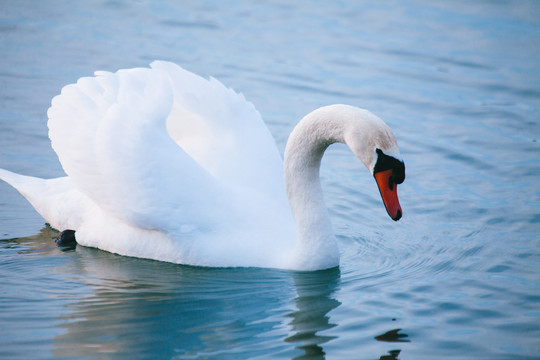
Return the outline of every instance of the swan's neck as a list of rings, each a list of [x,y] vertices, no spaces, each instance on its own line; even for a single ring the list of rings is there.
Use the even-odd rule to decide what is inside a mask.
[[[284,162],[285,183],[290,206],[297,225],[297,237],[298,237],[294,262],[304,269],[333,267],[339,265],[339,251],[336,240],[324,201],[319,175],[321,160],[324,153],[328,146],[336,142],[344,142],[344,124],[328,112],[317,111],[305,116],[290,135],[285,151]]]
[[[339,262],[339,252],[323,197],[319,176],[321,160],[325,151],[331,143],[340,142],[345,143],[373,175],[378,156],[375,151],[379,150],[399,160],[399,149],[390,128],[380,119],[366,110],[350,106],[338,104],[319,108],[302,119],[290,135],[285,151],[284,167],[286,188],[290,206],[297,225],[297,245],[293,260],[295,265],[304,269],[319,269],[337,266]]]

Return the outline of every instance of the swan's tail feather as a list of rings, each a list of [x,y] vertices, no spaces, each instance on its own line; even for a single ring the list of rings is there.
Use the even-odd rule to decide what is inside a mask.
[[[78,207],[84,208],[85,202],[80,201],[83,195],[72,187],[72,183],[67,177],[52,179],[45,179],[29,176],[21,175],[4,169],[0,169],[0,179],[4,181],[16,189],[19,193],[25,197],[39,214],[54,228],[59,230],[72,229],[76,229],[81,221],[81,217],[76,215],[82,211]]]
[[[0,169],[0,179],[4,181],[13,187],[18,191],[30,202],[34,205],[34,200],[39,193],[44,191],[46,187],[46,180],[39,178],[28,176],[18,174],[4,169]]]

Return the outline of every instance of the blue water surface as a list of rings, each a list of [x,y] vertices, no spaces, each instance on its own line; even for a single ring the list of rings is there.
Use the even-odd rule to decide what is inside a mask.
[[[20,195],[5,183],[0,183],[0,261],[0,359],[145,359],[540,359],[540,2],[534,1],[150,1],[93,0],[85,1],[3,1],[0,12],[0,167],[25,174],[49,178],[64,175],[47,135],[47,107],[63,86],[93,72],[148,65],[154,59],[170,60],[202,76],[213,76],[246,96],[262,114],[281,152],[296,121],[315,108],[334,103],[346,103],[369,109],[387,122],[396,134],[406,165],[407,179],[399,188],[404,217],[396,224],[387,216],[372,178],[345,146],[333,145],[324,157],[320,176],[342,255],[340,268],[310,273],[263,269],[221,269],[199,268],[124,257],[84,247],[63,251],[54,245],[56,234]]]

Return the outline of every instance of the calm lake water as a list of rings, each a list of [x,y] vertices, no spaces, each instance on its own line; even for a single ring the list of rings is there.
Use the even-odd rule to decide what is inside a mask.
[[[47,178],[64,175],[47,137],[46,112],[51,100],[65,85],[96,71],[145,66],[154,59],[169,60],[204,76],[214,76],[246,96],[258,108],[283,152],[288,134],[302,116],[319,106],[342,102],[370,109],[394,128],[407,168],[407,179],[399,190],[404,217],[396,224],[387,217],[372,177],[344,146],[330,147],[322,166],[323,185],[342,253],[341,268],[321,272],[301,273],[267,269],[214,269],[191,267],[124,257],[83,247],[61,252],[52,240],[56,235],[22,197],[5,183],[0,183],[0,262],[0,359],[78,358],[273,359],[540,359],[540,2],[534,1],[351,1],[347,2],[297,1],[203,1],[23,1],[2,1],[0,16],[0,168]]]

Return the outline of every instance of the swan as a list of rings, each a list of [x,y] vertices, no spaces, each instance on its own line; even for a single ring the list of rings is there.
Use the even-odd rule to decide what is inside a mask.
[[[343,104],[322,107],[305,116],[292,131],[287,143],[283,161],[272,136],[252,103],[214,78],[205,79],[170,62],[154,61],[149,67],[120,70],[114,73],[99,71],[63,88],[59,96],[54,97],[47,114],[50,141],[67,176],[53,179],[40,179],[0,169],[0,178],[17,189],[52,227],[58,230],[74,230],[78,244],[97,248],[122,255],[198,266],[219,267],[266,267],[297,270],[318,270],[339,266],[339,250],[324,201],[319,176],[321,158],[329,145],[336,142],[345,143],[374,176],[389,216],[396,221],[403,215],[397,194],[397,185],[404,181],[405,169],[395,137],[387,125],[369,111]]]

